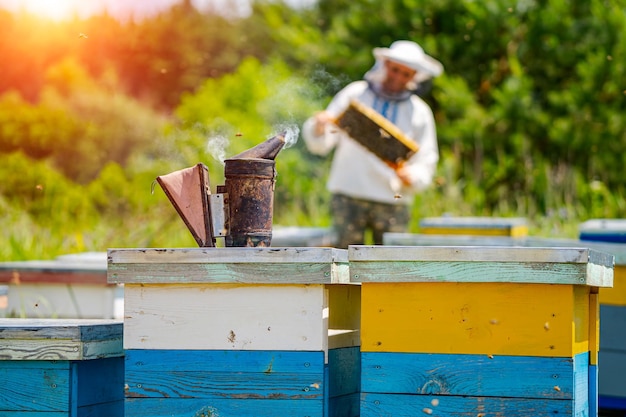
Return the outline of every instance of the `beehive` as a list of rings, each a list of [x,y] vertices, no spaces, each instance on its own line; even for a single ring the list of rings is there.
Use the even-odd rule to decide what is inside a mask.
[[[453,235],[488,236],[496,236],[521,237],[527,236],[528,232],[527,222],[525,218],[485,217],[459,216],[461,217],[449,216],[423,218],[420,221],[420,231],[424,234]]]
[[[0,406],[0,416],[79,417],[124,417],[124,361],[122,343],[122,321],[89,319],[0,319]]]
[[[410,417],[424,414],[521,417],[562,415],[571,416],[597,416],[598,295],[598,287],[612,286],[612,256],[581,248],[350,246],[349,253],[351,279],[362,283],[361,342],[361,417],[387,416]]]
[[[374,110],[353,99],[347,109],[335,120],[336,125],[342,129],[352,138],[384,161],[393,166],[400,165],[419,150],[418,144],[406,135],[397,127],[392,123]]]
[[[126,356],[126,380],[125,417],[170,416],[268,417],[272,416],[315,417],[357,417],[359,409],[359,329],[360,286],[348,283],[347,251],[330,248],[206,248],[202,249],[109,249],[109,281],[125,284],[124,344]]]

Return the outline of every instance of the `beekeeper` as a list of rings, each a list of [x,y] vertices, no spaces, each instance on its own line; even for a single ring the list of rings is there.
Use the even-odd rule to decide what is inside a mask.
[[[406,232],[410,218],[410,209],[416,193],[429,187],[433,180],[439,156],[435,125],[432,109],[415,93],[421,83],[443,73],[443,66],[439,61],[427,55],[417,43],[406,40],[397,40],[388,47],[374,48],[375,65],[365,75],[363,80],[352,82],[336,94],[326,109],[309,118],[303,125],[302,134],[310,153],[325,156],[335,149],[327,186],[332,195],[332,206],[333,226],[337,235],[336,247],[345,248],[351,244],[363,244],[366,230],[370,229],[374,244],[382,244],[384,232]],[[417,143],[419,150],[399,167],[392,167],[342,131],[332,122],[348,107],[351,100],[355,100],[373,109],[400,129],[404,134]]]

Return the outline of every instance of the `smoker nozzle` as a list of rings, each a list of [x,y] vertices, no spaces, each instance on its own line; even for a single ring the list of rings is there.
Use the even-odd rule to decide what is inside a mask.
[[[277,155],[285,145],[285,139],[286,131],[272,137],[256,146],[228,159],[249,159],[256,158],[261,159],[274,160]]]

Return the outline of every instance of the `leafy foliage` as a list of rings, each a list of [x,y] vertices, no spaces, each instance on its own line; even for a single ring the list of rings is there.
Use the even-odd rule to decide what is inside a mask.
[[[249,148],[283,130],[295,139],[304,119],[325,106],[333,94],[350,81],[361,78],[373,63],[372,48],[403,38],[417,41],[447,68],[426,97],[436,116],[441,157],[435,186],[415,199],[413,232],[417,230],[419,217],[443,214],[528,217],[532,234],[575,237],[577,222],[592,217],[625,217],[626,186],[622,173],[626,155],[624,64],[626,15],[624,0],[614,1],[474,0],[320,0],[308,8],[294,9],[281,1],[257,0],[250,16],[238,17],[195,10],[187,0],[150,19],[122,22],[105,15],[52,23],[23,13],[13,15],[0,11],[0,135],[0,224],[5,244],[0,247],[0,259],[48,258],[62,253],[130,246],[195,246],[192,236],[153,180],[158,176],[202,162],[209,166],[212,187],[223,182],[223,159]],[[330,224],[325,180],[331,159],[310,155],[299,140],[278,155],[274,224],[326,226]]]

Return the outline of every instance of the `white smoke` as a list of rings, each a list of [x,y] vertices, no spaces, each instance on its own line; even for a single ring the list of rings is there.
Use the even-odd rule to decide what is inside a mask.
[[[229,140],[224,136],[220,135],[216,135],[209,138],[207,142],[207,151],[212,157],[218,161],[223,165],[226,158],[226,150],[229,144]]]
[[[300,129],[298,125],[294,123],[280,123],[275,127],[275,131],[282,133],[284,133],[285,137],[285,144],[283,148],[284,150],[293,146],[297,143],[300,132]],[[276,136],[276,134],[269,136],[271,137]]]

